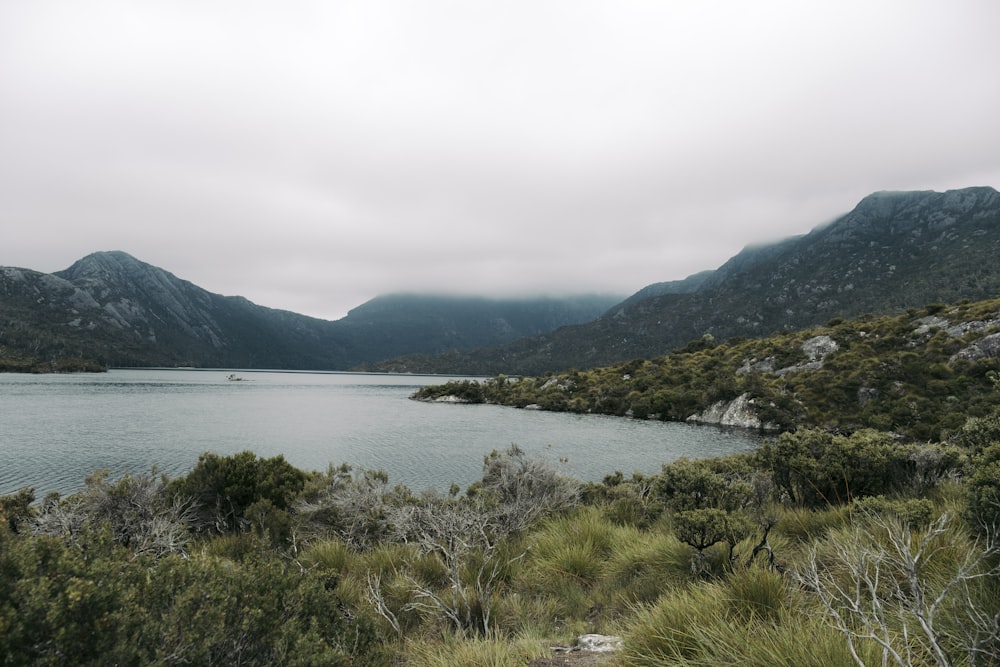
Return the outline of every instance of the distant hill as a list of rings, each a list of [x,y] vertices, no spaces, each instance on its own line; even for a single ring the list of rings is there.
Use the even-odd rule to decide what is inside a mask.
[[[475,374],[535,374],[572,368],[590,368],[632,359],[656,357],[707,335],[721,341],[734,336],[755,337],[817,325],[838,317],[853,317],[868,313],[890,314],[936,302],[950,303],[966,299],[986,299],[1000,294],[1000,193],[988,186],[943,192],[881,192],[866,197],[851,212],[804,235],[767,245],[749,247],[714,271],[697,274],[683,281],[648,286],[596,320],[491,349],[429,357],[409,357],[378,365],[381,370],[440,371]]]
[[[570,324],[592,320],[621,299],[616,296],[492,300],[434,296],[402,295],[377,298],[351,311],[347,317],[333,322],[260,306],[243,298],[213,294],[162,269],[140,261],[125,252],[97,252],[52,275],[14,267],[0,268],[0,369],[46,368],[69,359],[92,360],[107,366],[176,366],[342,370],[404,354],[419,353],[435,354],[454,349],[498,345]]]

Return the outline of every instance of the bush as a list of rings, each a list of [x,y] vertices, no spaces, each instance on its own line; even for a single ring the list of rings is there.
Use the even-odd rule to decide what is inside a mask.
[[[772,472],[774,483],[791,503],[810,508],[849,502],[853,498],[889,494],[904,489],[914,478],[915,463],[910,457],[910,449],[895,442],[890,434],[869,430],[858,431],[848,436],[835,435],[823,430],[813,429],[781,434],[776,440],[765,443],[757,453],[758,464]]]
[[[185,553],[189,540],[188,524],[194,514],[181,499],[171,500],[165,492],[165,478],[153,472],[141,475],[126,474],[114,483],[108,480],[107,471],[98,471],[88,477],[84,490],[65,498],[48,498],[34,519],[32,527],[34,533],[59,536],[81,547],[96,533],[106,528],[115,542],[136,554],[149,554],[160,556],[170,553]]]
[[[986,447],[981,453],[973,459],[973,472],[968,481],[968,500],[967,519],[979,532],[996,534],[1000,529],[1000,442]]]
[[[258,458],[253,452],[246,451],[230,456],[221,456],[210,453],[202,453],[197,464],[186,476],[172,481],[167,489],[174,498],[191,499],[196,515],[194,523],[197,530],[219,532],[246,530],[252,526],[252,518],[265,521],[263,532],[271,531],[280,535],[284,533],[282,513],[287,513],[293,501],[304,488],[307,475],[286,462],[282,455],[267,459]],[[248,510],[255,506],[258,511],[255,517],[248,516]]]
[[[34,512],[31,506],[35,499],[34,488],[25,487],[12,494],[0,496],[0,530],[7,529],[16,533],[22,525],[34,516]]]

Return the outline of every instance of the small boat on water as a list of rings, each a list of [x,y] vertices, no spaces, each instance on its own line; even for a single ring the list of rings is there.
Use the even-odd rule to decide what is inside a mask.
[[[245,378],[242,377],[235,374],[230,374],[226,377],[227,381],[245,381]]]

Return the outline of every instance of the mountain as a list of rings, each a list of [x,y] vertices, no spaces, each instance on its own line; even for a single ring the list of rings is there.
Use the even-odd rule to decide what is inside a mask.
[[[409,353],[418,347],[429,353],[439,353],[451,350],[468,350],[507,343],[526,337],[549,332],[566,325],[592,321],[620,301],[620,296],[602,295],[584,295],[561,298],[511,299],[503,300],[486,298],[405,294],[396,294],[378,297],[349,311],[347,317],[335,323],[356,342],[365,341],[379,352],[380,360]]]
[[[21,368],[66,358],[91,359],[112,366],[147,365],[348,370],[355,369],[478,374],[538,374],[546,371],[608,365],[629,359],[654,357],[703,338],[760,337],[869,313],[891,314],[933,303],[1000,296],[1000,193],[988,186],[943,192],[879,192],[865,198],[849,213],[802,236],[745,249],[718,268],[682,280],[652,284],[623,301],[605,295],[562,299],[495,300],[411,295],[380,296],[332,322],[259,306],[243,298],[214,294],[121,252],[95,253],[52,275],[19,268],[0,268],[0,368]]]
[[[866,197],[849,213],[804,235],[765,245],[748,247],[717,269],[679,281],[648,286],[592,322],[568,327],[507,345],[468,353],[453,352],[437,358],[410,357],[377,366],[383,370],[433,371],[446,368],[455,373],[484,374],[535,374],[572,368],[590,368],[632,359],[655,357],[707,336],[720,340],[735,337],[759,337],[868,313],[891,314],[931,303],[990,298],[1000,294],[1000,193],[987,186],[943,192],[879,192]]]
[[[333,322],[260,306],[240,297],[215,295],[162,269],[140,261],[125,252],[97,252],[52,275],[14,267],[0,268],[0,358],[10,368],[30,367],[64,358],[91,359],[108,366],[167,365],[218,367],[341,370],[403,354],[420,353],[434,354],[465,346],[471,348],[501,344],[568,324],[592,320],[620,299],[614,296],[494,300],[404,295],[381,297],[352,310],[346,318]]]

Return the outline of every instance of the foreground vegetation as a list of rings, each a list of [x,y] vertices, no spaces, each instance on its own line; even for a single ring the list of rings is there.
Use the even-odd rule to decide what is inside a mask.
[[[261,459],[248,452],[225,458],[205,453],[188,476],[169,481],[160,475],[92,476],[82,492],[36,503],[29,488],[0,500],[0,663],[13,665],[78,664],[523,665],[552,645],[589,631],[624,635],[624,650],[613,659],[623,665],[874,665],[995,665],[1000,645],[1000,413],[968,422],[950,443],[906,445],[872,430],[839,437],[817,430],[782,435],[756,453],[702,461],[678,460],[653,477],[610,475],[601,483],[580,485],[514,448],[487,456],[482,480],[463,492],[414,494],[377,471],[353,471],[344,465],[319,474],[300,471],[280,458]]]
[[[886,350],[878,367],[892,379],[882,382],[860,351],[892,339],[893,319],[868,322],[862,338],[853,323],[832,323],[830,336],[855,355],[796,372],[824,373],[828,396],[793,372],[775,376],[808,422],[822,404],[822,425],[777,433],[755,452],[717,459],[673,461],[652,476],[611,473],[600,483],[580,484],[514,446],[485,456],[482,479],[466,489],[416,493],[377,471],[335,467],[319,473],[299,470],[280,457],[202,455],[189,474],[172,480],[153,472],[114,479],[96,472],[80,493],[36,499],[31,488],[0,498],[0,664],[241,665],[522,665],[587,632],[621,635],[624,648],[610,660],[616,665],[1000,665],[1000,383],[988,357],[952,361],[948,371],[920,369],[919,362]],[[745,363],[746,342],[703,342],[673,357],[588,374],[632,379],[659,367],[692,391],[702,372],[706,382],[721,381],[727,364],[780,368],[800,364],[773,341],[770,354]],[[842,392],[837,363],[859,374],[857,384],[887,395],[888,406],[904,395],[921,417],[907,421],[894,412],[852,412]],[[973,339],[954,337],[936,320],[939,329],[906,336],[935,340],[953,357],[991,334],[986,326]],[[773,380],[762,369],[756,381],[765,389]],[[818,332],[793,335],[798,348]],[[504,381],[511,392],[531,385]]]

